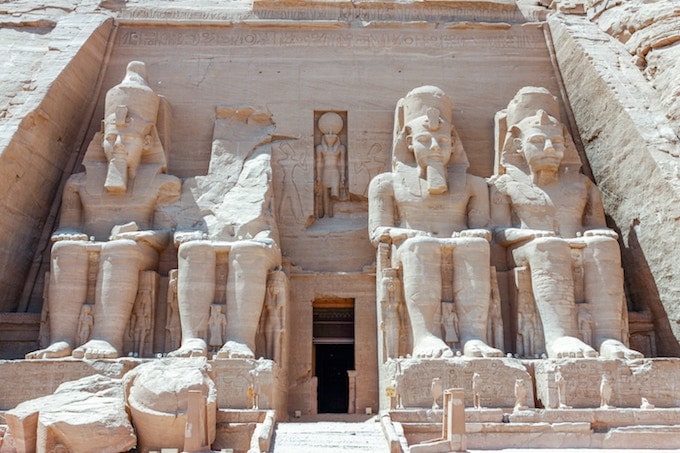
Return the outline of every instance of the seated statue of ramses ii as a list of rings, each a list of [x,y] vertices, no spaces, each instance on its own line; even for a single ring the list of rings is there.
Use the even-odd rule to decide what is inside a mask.
[[[506,109],[496,114],[497,174],[492,180],[491,195],[491,209],[496,241],[507,248],[510,265],[528,268],[534,300],[543,328],[547,352],[550,358],[597,356],[596,347],[605,358],[639,358],[641,354],[626,347],[624,320],[625,300],[617,234],[606,226],[600,194],[596,186],[580,172],[581,163],[570,135],[559,119],[559,106],[556,99],[544,88],[525,87],[518,92]],[[592,345],[586,344],[579,335],[573,273],[572,250],[581,255],[583,264],[582,303],[587,304],[593,320]]]
[[[281,266],[281,253],[278,243],[278,231],[274,216],[271,177],[271,142],[275,126],[269,112],[247,106],[217,108],[211,158],[208,174],[185,181],[180,205],[184,208],[175,235],[175,244],[178,248],[177,294],[182,336],[180,348],[168,354],[175,357],[206,356],[208,351],[206,340],[210,329],[210,307],[221,299],[227,319],[225,341],[216,358],[253,358],[256,350],[256,338],[267,291],[268,275]]]
[[[58,358],[72,355],[77,358],[116,358],[122,353],[123,338],[136,297],[140,271],[157,270],[159,254],[170,242],[171,236],[162,207],[177,200],[180,194],[180,179],[166,174],[166,157],[156,126],[161,98],[148,87],[144,62],[129,62],[124,80],[107,93],[102,131],[95,134],[84,158],[85,172],[72,175],[65,184],[59,228],[52,235],[48,297],[49,309],[50,346],[28,354],[27,358]],[[83,305],[88,301],[88,277],[93,271],[96,276],[94,300],[94,322],[90,340],[83,344],[76,344],[78,323]]]
[[[454,354],[443,340],[438,313],[441,309],[443,284],[455,288],[453,296],[459,322],[459,335],[464,354],[468,356],[501,356],[502,352],[486,344],[490,296],[490,246],[488,189],[484,179],[466,173],[467,158],[452,123],[453,107],[451,99],[438,87],[424,86],[413,90],[398,102],[395,114],[392,172],[380,174],[372,180],[369,189],[369,234],[372,242],[377,248],[381,242],[391,244],[391,267],[401,270],[404,297],[413,341],[412,356],[425,358],[450,357]],[[442,282],[442,257],[444,253],[452,253],[453,267],[452,282]]]

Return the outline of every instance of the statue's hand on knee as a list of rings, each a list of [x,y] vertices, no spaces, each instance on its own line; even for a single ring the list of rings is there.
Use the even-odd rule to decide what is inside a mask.
[[[454,232],[453,237],[459,237],[463,238],[467,237],[478,238],[484,238],[487,242],[491,242],[492,235],[490,231],[485,229],[469,229],[458,232]]]
[[[184,243],[201,240],[207,240],[208,238],[207,234],[200,231],[179,231],[174,233],[174,243],[176,247]]]
[[[614,239],[618,239],[618,234],[614,231],[610,229],[602,228],[597,229],[586,230],[583,234],[586,237],[596,237],[594,236],[608,237]]]
[[[51,239],[52,242],[56,242],[68,240],[71,241],[86,241],[90,238],[84,233],[73,230],[67,229],[59,229],[52,234]]]

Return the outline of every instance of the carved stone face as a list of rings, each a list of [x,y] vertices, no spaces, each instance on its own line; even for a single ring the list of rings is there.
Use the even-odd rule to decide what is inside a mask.
[[[124,193],[127,189],[128,173],[131,178],[135,177],[143,152],[149,148],[150,136],[128,125],[122,126],[110,123],[105,125],[105,131],[102,146],[109,165],[105,185],[106,190],[113,193]]]
[[[120,128],[114,124],[106,126],[103,144],[104,152],[109,163],[113,157],[124,158],[127,162],[129,167],[135,170],[139,164],[143,151],[148,140],[144,135],[130,127],[124,127]]]
[[[563,132],[563,128],[561,124],[557,123],[555,124],[532,124],[522,128],[522,150],[527,163],[533,172],[546,170],[555,171],[558,169],[564,156],[565,148],[565,140]]]
[[[447,189],[445,168],[449,161],[452,153],[451,135],[452,125],[447,121],[440,118],[436,128],[432,127],[432,122],[424,115],[408,123],[409,135],[408,134],[409,148],[414,154],[415,159],[421,170],[421,175],[428,180],[430,193],[436,194],[445,192]]]
[[[408,124],[410,131],[410,148],[414,154],[419,165],[426,166],[427,162],[440,162],[446,166],[451,156],[451,124],[445,121],[440,121],[440,126],[435,130],[430,130],[427,117],[423,116],[414,120]]]

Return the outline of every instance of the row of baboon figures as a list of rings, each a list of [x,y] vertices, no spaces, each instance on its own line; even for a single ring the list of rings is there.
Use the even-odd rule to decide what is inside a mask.
[[[501,357],[503,336],[495,269],[490,266],[491,240],[504,248],[509,269],[514,269],[518,286],[518,327],[524,356],[543,350],[550,357],[597,357],[635,358],[642,355],[628,348],[622,271],[616,233],[606,227],[599,191],[580,171],[580,161],[571,137],[560,120],[559,103],[545,88],[522,88],[504,111],[496,114],[496,174],[488,180],[467,173],[468,160],[453,123],[453,103],[440,88],[425,86],[414,89],[398,102],[395,115],[391,171],[374,177],[369,186],[369,239],[377,248],[377,294],[384,357],[451,357],[451,344],[466,356]],[[271,185],[271,116],[247,107],[217,110],[226,139],[213,141],[213,153],[221,156],[206,176],[182,181],[167,173],[161,123],[164,101],[148,87],[144,63],[130,62],[124,80],[107,92],[102,130],[94,136],[83,161],[86,171],[72,176],[65,187],[59,228],[53,235],[47,296],[50,338],[48,347],[28,354],[27,358],[85,357],[100,358],[121,356],[126,334],[136,345],[131,349],[143,353],[144,315],[138,308],[140,275],[158,270],[160,253],[174,243],[177,255],[176,294],[181,340],[172,357],[204,356],[220,342],[217,358],[266,356],[281,359],[276,351],[286,324],[280,308],[287,300],[287,279],[282,271]],[[222,180],[209,176],[218,161],[228,165],[236,160],[239,171]],[[319,127],[325,135],[337,135],[343,121],[328,115]],[[78,332],[82,306],[92,304],[87,335]],[[268,291],[286,295],[263,314]],[[321,203],[328,209],[343,193],[323,188],[329,199]],[[578,319],[579,306],[589,312]],[[408,337],[407,351],[399,340]]]

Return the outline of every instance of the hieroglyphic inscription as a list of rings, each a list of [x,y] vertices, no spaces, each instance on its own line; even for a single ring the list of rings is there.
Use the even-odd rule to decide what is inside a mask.
[[[394,375],[389,377],[388,383],[395,379],[404,407],[429,407],[432,402],[430,391],[430,384],[435,377],[441,379],[444,388],[464,388],[466,393],[466,406],[473,406],[472,378],[475,373],[479,373],[480,377],[477,385],[483,407],[511,407],[515,404],[514,393],[514,387],[516,379],[524,379],[529,383],[530,377],[520,364],[512,359],[490,359],[470,360],[462,359],[430,360],[399,359],[401,374],[392,369]],[[533,395],[528,395],[528,400],[533,401]]]
[[[179,30],[143,29],[131,29],[125,28],[119,33],[118,45],[122,47],[162,47],[166,46],[209,47],[231,46],[246,47],[280,46],[293,47],[319,46],[324,47],[381,49],[388,48],[429,48],[440,49],[463,48],[515,48],[519,49],[544,48],[546,44],[533,33],[491,33],[487,36],[469,35],[454,32],[442,33],[391,31],[358,32],[325,30],[321,31],[305,30],[287,30],[225,29],[214,30],[184,29]]]
[[[271,20],[330,20],[350,23],[356,21],[368,22],[375,21],[426,21],[449,22],[467,21],[474,22],[507,22],[516,23],[525,22],[524,18],[513,3],[502,4],[453,4],[411,3],[403,5],[397,4],[355,3],[347,2],[336,4],[323,4],[317,3],[312,7],[308,4],[301,6],[286,5],[279,2],[261,1],[254,3],[252,12],[246,9],[229,8],[221,9],[159,8],[146,8],[142,7],[126,8],[120,12],[120,20],[182,21],[221,22],[248,19]]]

